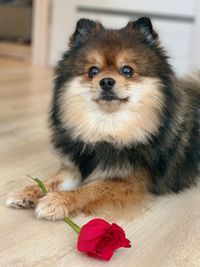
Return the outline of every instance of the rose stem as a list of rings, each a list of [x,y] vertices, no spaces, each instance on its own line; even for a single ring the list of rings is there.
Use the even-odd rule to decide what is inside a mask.
[[[45,196],[48,192],[42,181],[37,178],[35,178],[29,175],[26,175],[38,184],[38,185],[41,189]]]
[[[70,226],[72,227],[74,231],[78,234],[80,233],[81,228],[77,225],[68,217],[64,217],[64,222],[65,222]]]
[[[79,233],[81,228],[77,225],[68,217],[64,217],[64,222],[65,222],[77,233]],[[48,192],[44,184],[40,179],[32,177],[33,176],[28,175],[26,175],[30,178],[38,184],[38,185],[41,189],[45,196]]]

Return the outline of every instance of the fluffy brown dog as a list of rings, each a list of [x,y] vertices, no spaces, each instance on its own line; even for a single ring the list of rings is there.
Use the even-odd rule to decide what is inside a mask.
[[[61,171],[54,180],[50,181],[46,185],[51,192],[44,197],[37,186],[26,187],[23,191],[15,193],[8,199],[7,204],[11,206],[29,208],[36,205],[37,217],[51,219],[61,219],[66,215],[72,215],[81,212],[90,213],[106,203],[118,203],[131,202],[136,205],[149,191],[159,195],[170,192],[178,192],[195,184],[199,175],[200,155],[200,87],[198,83],[177,81],[163,49],[149,19],[141,18],[136,21],[130,21],[125,28],[118,30],[105,29],[100,23],[85,19],[79,20],[70,41],[70,47],[59,63],[56,72],[55,86],[50,115],[53,144],[61,156],[63,167]]]

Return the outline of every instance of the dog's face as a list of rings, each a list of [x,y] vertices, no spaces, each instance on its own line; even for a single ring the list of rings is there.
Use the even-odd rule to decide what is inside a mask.
[[[70,48],[58,67],[57,71],[59,78],[62,82],[60,88],[62,88],[59,98],[60,111],[63,127],[69,128],[74,138],[78,138],[87,143],[94,143],[100,141],[107,141],[123,145],[128,145],[134,142],[147,142],[149,137],[157,131],[160,121],[160,114],[162,111],[164,103],[164,97],[162,89],[163,85],[161,77],[163,72],[168,71],[168,65],[162,50],[159,46],[158,35],[154,32],[149,18],[142,18],[134,22],[129,22],[125,28],[118,30],[107,30],[100,23],[85,19],[81,19],[77,24],[75,32],[71,37]]]

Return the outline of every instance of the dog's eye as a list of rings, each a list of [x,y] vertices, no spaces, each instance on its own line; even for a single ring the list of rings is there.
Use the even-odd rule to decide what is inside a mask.
[[[133,68],[129,66],[124,66],[120,68],[120,73],[125,76],[129,78],[132,77],[133,73]]]
[[[97,75],[100,71],[100,70],[97,66],[93,66],[89,68],[88,74],[89,78],[93,78],[93,76]]]

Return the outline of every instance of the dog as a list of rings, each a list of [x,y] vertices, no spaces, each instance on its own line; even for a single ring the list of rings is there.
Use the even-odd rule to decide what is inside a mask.
[[[21,207],[26,208],[36,207],[36,215],[40,218],[55,220],[81,213],[90,214],[105,204],[117,205],[129,202],[135,205],[141,202],[148,193],[159,195],[170,193],[177,193],[197,184],[200,173],[200,83],[195,80],[177,80],[163,48],[149,18],[143,17],[135,21],[131,21],[123,28],[118,30],[106,29],[101,23],[86,19],[80,19],[77,23],[75,31],[70,39],[69,49],[63,56],[56,69],[55,83],[50,114],[50,126],[52,134],[52,142],[61,159],[62,167],[59,173],[45,184],[49,192],[45,197],[37,186],[29,186],[22,190],[12,194],[7,200],[7,205],[17,208]]]

